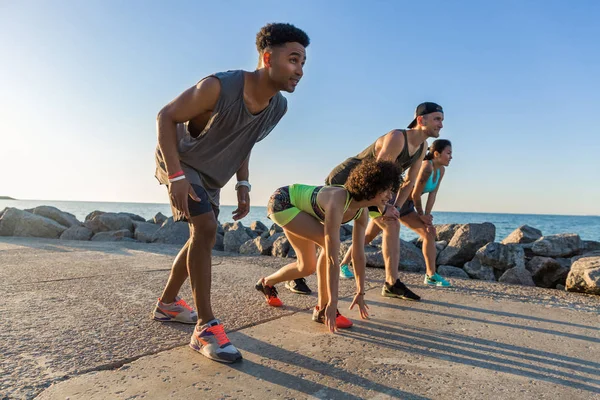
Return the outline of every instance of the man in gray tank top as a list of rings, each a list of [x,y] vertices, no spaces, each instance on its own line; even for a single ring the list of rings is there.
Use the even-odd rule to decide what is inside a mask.
[[[404,210],[403,205],[411,203],[409,197],[412,191],[423,159],[426,153],[427,147],[426,140],[431,137],[437,138],[443,126],[443,109],[438,104],[427,102],[419,105],[415,112],[415,119],[408,125],[409,130],[400,129],[394,130],[382,136],[356,156],[347,159],[336,167],[332,171],[326,179],[326,184],[344,185],[353,168],[365,159],[371,159],[395,161],[403,171],[409,171],[405,180],[401,184],[401,189],[397,194],[390,205],[383,210],[371,209],[369,213],[372,218],[368,226],[366,233],[365,243],[369,243],[383,230],[383,241],[382,245],[386,275],[386,281],[382,289],[382,295],[388,297],[404,298],[410,300],[420,300],[419,296],[414,293],[398,279],[398,268],[400,257],[399,237],[400,229],[400,221],[419,233],[430,235],[435,233],[430,215],[408,220],[402,219],[411,212]],[[291,281],[285,286],[297,294],[306,284],[300,281]],[[340,273],[344,278],[353,277],[347,265],[341,265]]]
[[[259,66],[253,73],[241,70],[221,72],[208,76],[184,92],[160,111],[157,118],[158,144],[156,151],[156,176],[160,183],[167,185],[175,221],[188,221],[190,229],[190,238],[175,259],[168,282],[154,310],[154,320],[197,324],[189,346],[207,357],[220,362],[233,362],[242,359],[241,353],[228,341],[222,323],[213,315],[210,299],[211,275],[211,251],[216,240],[217,224],[221,188],[236,174],[238,206],[232,219],[239,220],[248,214],[250,205],[249,160],[252,147],[268,135],[287,111],[287,103],[280,91],[292,93],[302,77],[309,37],[303,31],[289,24],[276,23],[264,26],[257,35],[256,44],[259,55]],[[178,294],[189,274],[197,314]]]

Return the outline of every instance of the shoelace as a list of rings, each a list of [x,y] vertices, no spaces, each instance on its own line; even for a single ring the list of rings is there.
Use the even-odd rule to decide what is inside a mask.
[[[222,324],[218,324],[207,328],[207,331],[211,333],[216,337],[218,345],[221,346],[230,342],[224,330],[224,328]]]
[[[174,304],[176,305],[182,306],[184,307],[190,311],[192,311],[192,308],[184,301],[186,300],[181,299]]]

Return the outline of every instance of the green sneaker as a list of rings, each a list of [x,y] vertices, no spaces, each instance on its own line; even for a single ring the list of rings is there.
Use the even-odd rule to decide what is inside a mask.
[[[353,273],[350,269],[347,263],[340,266],[340,277],[344,279],[350,279],[354,278],[354,274]]]
[[[451,284],[437,273],[436,273],[432,276],[425,275],[424,283],[427,285],[433,286],[444,287],[448,287],[452,286]]]

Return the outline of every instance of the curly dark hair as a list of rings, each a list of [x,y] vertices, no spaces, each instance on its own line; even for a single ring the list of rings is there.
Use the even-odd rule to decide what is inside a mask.
[[[287,23],[269,23],[260,29],[256,37],[256,44],[258,52],[262,53],[265,49],[283,45],[290,42],[297,42],[307,48],[311,41],[305,32],[291,24]]]
[[[402,181],[401,173],[401,169],[396,163],[388,161],[378,161],[371,159],[365,159],[352,170],[345,184],[346,188],[354,200],[359,201],[373,199],[377,194],[391,188],[392,192],[397,192]]]

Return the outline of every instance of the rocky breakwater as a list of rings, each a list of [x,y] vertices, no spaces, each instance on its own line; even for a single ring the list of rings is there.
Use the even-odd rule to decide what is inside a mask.
[[[540,230],[526,225],[519,227],[500,242],[495,242],[496,228],[492,223],[435,225],[438,272],[446,277],[495,281],[506,283],[557,289],[600,295],[600,242],[580,240],[579,235],[571,233],[544,236]],[[129,241],[183,245],[189,239],[189,228],[187,223],[174,221],[160,213],[148,220],[136,214],[95,211],[86,216],[85,221],[80,221],[71,214],[50,206],[41,206],[33,209],[23,210],[7,208],[0,212],[0,236],[42,237],[64,240]],[[281,228],[274,224],[270,228],[256,220],[247,227],[240,222],[219,224],[214,250],[245,255],[263,255],[290,258],[296,257]],[[425,265],[420,240],[406,241],[399,239],[401,252],[398,268],[403,271],[425,273]],[[381,234],[365,247],[367,267],[384,268]],[[351,245],[352,225],[344,225],[339,229],[342,242],[340,258]]]

